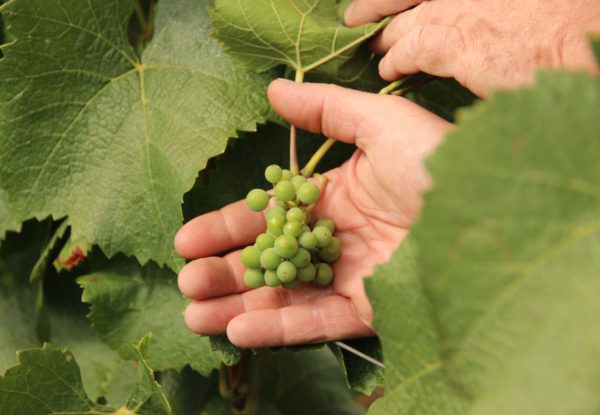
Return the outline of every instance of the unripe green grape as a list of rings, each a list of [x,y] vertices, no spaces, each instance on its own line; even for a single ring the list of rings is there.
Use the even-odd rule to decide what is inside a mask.
[[[296,193],[294,187],[291,182],[287,181],[281,181],[274,187],[275,195],[278,201],[285,202],[291,201],[294,197]]]
[[[297,268],[289,261],[284,261],[277,267],[277,276],[280,281],[284,283],[289,283],[295,280],[297,272]]]
[[[292,290],[296,288],[300,285],[300,281],[296,279],[296,280],[293,281],[289,283],[283,283],[282,286],[289,290]]]
[[[281,283],[281,282],[277,276],[277,275],[276,271],[270,270],[265,270],[264,275],[264,280],[267,286],[272,287],[276,287],[282,284]]]
[[[260,265],[264,268],[270,270],[274,270],[278,267],[281,262],[281,258],[276,252],[274,248],[269,248],[262,252],[260,259]]]
[[[335,226],[334,222],[330,219],[321,219],[316,222],[314,227],[323,226],[329,229],[332,234],[335,232]]]
[[[269,209],[268,209],[265,216],[267,220],[274,216],[280,216],[284,218],[286,217],[286,211],[283,207],[279,206],[275,206]]]
[[[268,205],[269,200],[269,196],[267,192],[261,189],[253,189],[247,194],[246,201],[248,206],[252,211],[259,212],[265,209]]]
[[[333,277],[333,272],[332,267],[325,263],[319,263],[316,268],[317,268],[316,276],[315,281],[317,285],[321,286],[325,286],[329,285],[332,281]]]
[[[320,247],[325,247],[329,245],[331,243],[332,237],[331,231],[327,228],[323,226],[318,226],[314,228],[312,232],[317,239],[317,246]]]
[[[267,222],[267,228],[270,233],[276,236],[282,235],[283,233],[283,227],[285,223],[285,218],[281,216],[278,216],[274,215],[268,219]]]
[[[305,218],[305,214],[301,209],[297,207],[294,207],[287,211],[286,218],[288,222],[294,221],[303,222]]]
[[[302,268],[299,268],[297,272],[297,279],[303,282],[308,282],[313,281],[316,275],[316,267],[311,263],[308,264],[308,265]]]
[[[283,169],[282,172],[282,176],[280,180],[283,181],[289,181],[292,179],[293,175],[290,170],[286,169]]]
[[[294,176],[291,180],[291,182],[296,190],[298,190],[307,180],[304,176],[298,175],[296,176]]]
[[[244,272],[243,278],[244,282],[248,287],[253,288],[257,288],[261,287],[264,283],[264,279],[262,271],[259,269],[249,269]]]
[[[341,252],[341,243],[339,239],[333,236],[331,243],[327,247],[323,248],[319,251],[319,256],[324,262],[331,263],[336,261],[339,259]]]
[[[252,246],[246,246],[242,251],[241,256],[241,260],[244,265],[248,268],[260,268],[260,259],[262,252],[259,248]]]
[[[271,235],[267,233],[263,233],[259,235],[258,235],[256,239],[255,246],[262,251],[266,250],[265,249],[273,247],[275,238]]]
[[[272,164],[274,165],[269,165],[265,170],[264,174],[267,181],[273,184],[274,184],[280,181],[282,177],[282,170],[280,166]]]
[[[298,268],[302,268],[307,266],[311,261],[311,256],[310,252],[305,249],[301,248],[299,248],[296,254],[291,258],[291,262]]]
[[[310,204],[315,203],[319,199],[320,193],[319,187],[313,183],[308,182],[301,185],[297,192],[297,196],[300,201],[306,204]]]
[[[296,221],[288,221],[284,226],[283,231],[285,235],[289,235],[295,238],[296,238],[302,234],[303,230],[303,226],[300,222]]]
[[[317,247],[318,242],[317,238],[313,233],[309,231],[304,231],[298,239],[300,246],[308,250],[311,250]]]
[[[297,240],[293,237],[289,235],[281,235],[275,240],[274,247],[276,253],[280,256],[284,258],[290,258],[294,256],[298,250],[298,245]]]

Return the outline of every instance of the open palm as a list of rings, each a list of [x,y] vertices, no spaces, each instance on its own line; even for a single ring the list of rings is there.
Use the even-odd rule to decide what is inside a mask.
[[[337,140],[354,143],[359,147],[350,160],[325,174],[330,180],[314,212],[316,218],[332,218],[336,225],[336,235],[342,242],[342,255],[334,265],[334,282],[327,287],[304,284],[293,290],[266,287],[250,290],[243,283],[242,276],[244,271],[239,250],[220,257],[214,255],[253,243],[257,235],[266,229],[263,215],[249,210],[243,200],[194,219],[182,227],[175,239],[175,246],[180,255],[193,260],[179,273],[179,285],[183,294],[194,300],[184,314],[189,328],[201,334],[227,334],[231,341],[241,347],[261,347],[325,341],[374,334],[370,325],[372,312],[363,287],[363,278],[371,273],[375,265],[386,261],[407,233],[418,214],[422,193],[428,185],[428,177],[422,163],[425,156],[435,148],[449,127],[448,123],[405,99],[364,93],[324,84],[297,84],[279,79],[269,87],[269,98],[276,111],[290,123],[313,132],[321,132]]]

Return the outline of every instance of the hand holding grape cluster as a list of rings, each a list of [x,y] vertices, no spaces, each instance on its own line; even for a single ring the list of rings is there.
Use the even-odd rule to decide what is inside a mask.
[[[244,248],[241,255],[242,262],[248,268],[244,274],[244,283],[251,288],[257,288],[265,284],[271,287],[282,285],[286,288],[293,289],[302,282],[313,282],[320,286],[329,285],[333,279],[333,271],[330,265],[340,257],[341,240],[333,236],[336,227],[331,219],[319,219],[311,230],[311,211],[320,198],[320,187],[300,175],[294,175],[288,170],[282,169],[276,165],[269,165],[265,171],[265,177],[274,187],[275,205],[266,211],[267,231],[258,236],[254,245]],[[253,189],[248,194],[246,199],[249,209],[260,213],[268,207],[271,196],[263,189]]]

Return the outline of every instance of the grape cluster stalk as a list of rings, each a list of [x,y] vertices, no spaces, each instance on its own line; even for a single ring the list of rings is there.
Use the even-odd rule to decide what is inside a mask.
[[[288,170],[276,165],[269,165],[265,171],[265,179],[273,185],[274,206],[268,207],[272,196],[263,189],[254,189],[249,192],[246,198],[247,205],[252,211],[261,212],[268,209],[265,214],[267,225],[266,232],[258,235],[254,244],[242,249],[241,260],[247,268],[244,274],[244,283],[251,288],[257,288],[266,285],[270,287],[282,286],[288,289],[296,288],[300,283],[314,283],[319,286],[328,286],[333,280],[334,275],[331,264],[339,258],[341,251],[341,241],[334,236],[335,224],[331,219],[324,218],[316,221],[311,229],[312,211],[321,196],[321,190],[317,184],[309,181],[302,175],[294,175]]]

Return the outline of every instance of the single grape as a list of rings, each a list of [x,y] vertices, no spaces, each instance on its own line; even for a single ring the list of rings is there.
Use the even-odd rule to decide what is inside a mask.
[[[339,239],[333,236],[331,243],[327,246],[319,251],[319,256],[324,262],[331,263],[336,261],[339,259],[341,252],[341,243]]]
[[[260,269],[249,269],[244,272],[243,278],[244,282],[248,287],[253,288],[259,288],[265,283],[264,279],[263,274]]]
[[[264,280],[267,286],[272,287],[276,287],[282,284],[281,283],[281,282],[277,276],[277,275],[276,271],[270,270],[265,270],[264,275]]]
[[[308,231],[304,231],[298,239],[300,246],[301,246],[306,249],[310,250],[316,248],[318,242],[317,238],[312,232]]]
[[[274,216],[280,216],[284,218],[286,217],[286,211],[283,207],[279,206],[275,206],[269,209],[268,209],[265,216],[267,220]]]
[[[310,204],[315,203],[319,199],[320,193],[319,187],[313,183],[308,182],[301,185],[297,192],[297,196],[300,201],[306,204]]]
[[[298,268],[302,268],[307,266],[311,261],[311,256],[310,252],[305,249],[301,248],[299,248],[296,254],[291,258],[291,262]]]
[[[274,165],[269,165],[265,170],[264,174],[267,181],[273,184],[274,184],[280,181],[282,177],[282,170],[280,166],[272,164]]]
[[[298,190],[302,184],[306,183],[307,179],[304,176],[300,175],[296,175],[298,176],[294,176],[291,180],[291,182],[296,190]]]
[[[282,176],[280,180],[283,181],[289,181],[292,179],[293,175],[290,170],[286,169],[283,169],[282,172]]]
[[[290,258],[294,256],[298,250],[298,245],[297,240],[293,237],[289,235],[281,235],[275,240],[274,247],[276,253],[280,256],[284,258]]]
[[[246,201],[248,206],[252,211],[259,212],[263,210],[267,207],[269,200],[269,196],[267,192],[261,189],[253,189],[247,194]]]
[[[244,265],[248,268],[260,268],[260,259],[262,252],[259,248],[252,246],[246,246],[242,251],[241,256],[241,260]]]
[[[311,263],[308,264],[308,265],[302,268],[299,268],[297,272],[297,279],[303,282],[309,282],[313,280],[314,280],[316,273],[316,267]]]
[[[318,226],[314,228],[312,232],[317,239],[317,246],[322,248],[327,246],[331,243],[332,237],[331,231],[327,228],[323,226]]]
[[[274,215],[268,219],[267,222],[267,228],[270,233],[276,236],[282,235],[283,233],[283,227],[285,223],[285,218],[281,216],[278,216]]]
[[[297,207],[294,207],[287,211],[286,218],[288,222],[294,221],[303,222],[305,218],[305,214],[301,209]]]
[[[260,259],[260,265],[264,268],[270,270],[274,270],[278,267],[281,262],[281,258],[276,252],[274,248],[269,248],[262,252]]]
[[[284,283],[289,283],[295,280],[297,272],[297,268],[289,261],[284,261],[277,267],[277,276],[280,281]]]
[[[274,187],[275,195],[278,201],[285,202],[291,201],[294,197],[296,192],[293,185],[288,181],[281,181]]]
[[[332,234],[335,232],[335,226],[334,222],[330,219],[321,219],[317,221],[314,227],[323,226],[329,229]]]
[[[289,283],[283,283],[282,286],[289,290],[292,290],[296,288],[300,285],[300,281],[296,279],[296,280],[293,281]]]
[[[315,281],[317,285],[321,286],[325,286],[329,285],[332,281],[333,277],[333,272],[332,267],[325,263],[319,263],[316,268],[317,268],[316,276]]]
[[[262,251],[268,248],[269,248],[273,247],[275,238],[271,235],[267,233],[261,233],[256,239],[255,246]]]
[[[296,238],[302,234],[303,230],[303,226],[300,222],[296,221],[288,221],[284,226],[283,231],[285,235],[289,235],[295,238]]]

